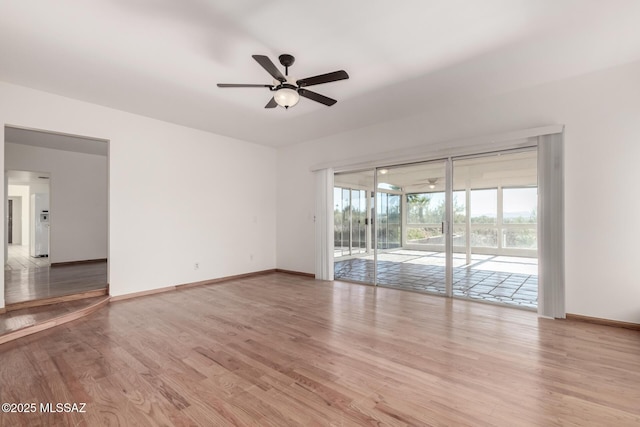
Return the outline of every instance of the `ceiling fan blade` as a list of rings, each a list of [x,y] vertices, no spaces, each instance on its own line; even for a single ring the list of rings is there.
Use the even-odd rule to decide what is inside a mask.
[[[272,86],[271,85],[261,84],[230,84],[218,83],[217,86],[222,88],[227,87],[266,87],[271,88]]]
[[[333,72],[324,74],[302,79],[299,80],[295,83],[300,87],[310,86],[320,84],[341,80],[349,78],[348,74],[343,70]]]
[[[270,101],[265,105],[265,108],[275,108],[277,105],[275,98],[272,97]]]
[[[317,102],[321,103],[325,105],[330,106],[334,105],[337,101],[336,100],[314,92],[304,89],[299,89],[298,91],[299,95]]]
[[[282,82],[286,82],[286,78],[276,67],[273,63],[267,56],[261,55],[251,55],[272,77]]]

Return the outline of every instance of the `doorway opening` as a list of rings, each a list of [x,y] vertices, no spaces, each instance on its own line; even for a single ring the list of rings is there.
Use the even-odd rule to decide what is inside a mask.
[[[5,126],[5,171],[6,207],[11,201],[11,233],[6,232],[4,290],[6,309],[11,310],[108,294],[108,271],[107,264],[108,242],[108,140],[9,126]],[[10,224],[7,216],[5,225]]]

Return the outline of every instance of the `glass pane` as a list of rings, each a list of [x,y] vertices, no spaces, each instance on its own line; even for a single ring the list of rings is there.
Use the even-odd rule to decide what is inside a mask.
[[[457,225],[453,227],[453,246],[457,248],[460,247],[464,248],[466,245],[466,227]]]
[[[378,249],[387,249],[388,219],[388,195],[385,193],[378,193],[377,210],[377,231]]]
[[[343,218],[342,222],[343,226],[342,235],[342,239],[343,255],[350,255],[350,228],[351,224],[350,217],[350,191],[347,189],[342,189],[342,196]]]
[[[361,190],[352,190],[351,208],[352,224],[352,254],[362,253],[366,251],[366,208],[365,191]]]
[[[336,186],[334,189],[334,256],[337,257],[342,256],[343,250],[343,243],[342,238],[343,226],[342,189]]]
[[[444,237],[442,233],[442,222],[445,216],[445,192],[431,192],[429,193],[418,193],[408,194],[406,198],[407,202],[407,243],[413,244],[432,245],[444,245]]]
[[[382,182],[381,181],[378,185],[378,189],[385,190],[389,190],[396,191],[401,190],[401,188],[394,185]]]
[[[444,253],[445,240],[442,234],[442,222],[445,217],[445,162],[440,161],[417,164],[413,164],[378,170],[378,229],[377,276],[377,283],[382,286],[396,287],[415,291],[445,293],[445,269],[446,257]]]
[[[378,235],[378,249],[384,249],[396,248],[401,246],[401,236],[400,195],[385,193],[378,193],[377,223]]]
[[[444,193],[439,192],[437,193],[416,193],[407,195],[407,222],[410,224],[428,224],[441,222],[444,215]]]
[[[399,248],[401,245],[401,217],[400,213],[401,209],[401,196],[396,194],[388,194],[388,224],[387,247],[390,248]]]
[[[466,191],[453,191],[453,216],[454,224],[464,224],[466,221]]]
[[[503,230],[503,247],[507,248],[530,249],[537,249],[537,230],[534,228],[517,228],[515,229],[511,229]]]
[[[436,193],[430,193],[430,202],[427,207],[427,213],[426,217],[427,223],[434,224],[439,224],[444,220],[445,216],[445,192],[438,192]]]
[[[496,228],[474,228],[471,232],[471,247],[485,247],[496,248],[498,245],[498,237]]]
[[[537,151],[533,149],[454,160],[453,166],[454,210],[453,243],[454,247],[453,262],[453,295],[478,300],[530,308],[535,308],[537,303],[537,244],[536,240],[537,204]],[[465,190],[468,203],[464,205]],[[456,202],[456,192],[460,195]],[[468,217],[464,217],[465,207]],[[460,213],[455,212],[460,206]]]
[[[470,202],[471,224],[496,224],[497,220],[497,189],[485,189],[483,190],[471,190],[470,197]]]
[[[537,188],[505,188],[503,191],[503,223],[508,224],[535,224],[537,221]]]
[[[400,246],[401,229],[400,224],[389,224],[387,239],[387,249],[395,248],[399,248]]]
[[[400,195],[388,194],[388,223],[398,224],[401,222],[400,217]]]
[[[359,205],[359,192],[356,190],[351,190],[351,218],[352,222],[351,227],[351,250],[352,254],[359,252],[359,217],[358,213]]]
[[[359,239],[360,243],[361,253],[366,253],[367,249],[367,228],[369,222],[367,216],[368,213],[367,208],[367,191],[361,189],[359,199],[360,203],[359,208],[359,220],[361,225],[359,229]]]
[[[335,246],[334,259],[334,277],[338,280],[345,280],[369,283],[373,283],[374,269],[373,255],[370,245],[370,240],[367,236],[373,228],[369,223],[373,212],[367,210],[367,197],[374,189],[374,170],[358,172],[334,174],[334,242]]]
[[[407,243],[414,244],[443,245],[444,243],[444,238],[441,225],[431,226],[427,225],[423,226],[408,225],[407,228]]]
[[[425,217],[425,213],[426,205],[429,203],[430,199],[427,194],[412,194],[407,194],[407,224],[422,224],[426,223]]]

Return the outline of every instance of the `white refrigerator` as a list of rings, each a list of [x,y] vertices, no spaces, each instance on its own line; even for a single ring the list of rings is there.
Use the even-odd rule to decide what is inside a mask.
[[[48,257],[49,253],[49,194],[39,193],[31,194],[30,213],[30,255],[33,257]]]

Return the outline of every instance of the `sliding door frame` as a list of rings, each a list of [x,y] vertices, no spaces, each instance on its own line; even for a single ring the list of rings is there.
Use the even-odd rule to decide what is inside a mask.
[[[428,147],[415,147],[404,151],[378,154],[369,159],[346,161],[341,164],[327,164],[314,166],[310,169],[315,172],[348,172],[367,169],[374,169],[374,192],[373,227],[377,227],[377,204],[378,170],[388,165],[398,166],[406,164],[422,163],[446,159],[446,219],[445,223],[446,269],[446,295],[452,297],[452,274],[453,244],[452,237],[453,213],[453,179],[452,161],[469,157],[475,157],[522,149],[538,148],[538,179],[548,187],[564,185],[563,176],[563,141],[564,125],[553,125],[489,137],[485,137],[463,141],[435,144]],[[552,193],[553,200],[541,200],[548,195],[543,191],[539,191],[538,206],[551,211],[546,216],[554,219],[553,223],[548,220],[538,225],[539,292],[545,299],[538,300],[538,312],[541,317],[565,318],[564,283],[564,220],[563,189]],[[377,285],[377,232],[374,232],[374,285]],[[543,144],[558,146],[553,150],[545,149],[542,155],[539,147]],[[325,227],[333,238],[333,221]],[[333,277],[333,253],[330,258],[331,281]],[[541,171],[550,170],[550,176],[541,178]],[[449,153],[446,157],[441,156],[442,152]],[[554,299],[548,298],[553,293]]]

